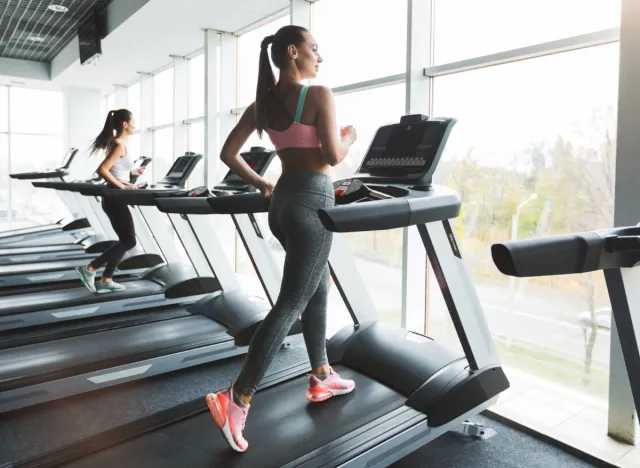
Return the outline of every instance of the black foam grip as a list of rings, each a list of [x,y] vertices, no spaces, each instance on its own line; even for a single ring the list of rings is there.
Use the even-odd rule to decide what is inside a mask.
[[[223,196],[219,197],[212,197],[207,199],[210,206],[217,214],[234,214],[253,213],[268,212],[270,203],[269,199],[264,197],[261,192],[255,193]]]
[[[156,206],[155,200],[157,197],[162,195],[151,190],[116,189],[110,189],[103,189],[103,194],[117,200],[118,202],[133,206]],[[161,193],[168,195],[172,194],[168,190]]]
[[[43,172],[17,173],[8,175],[13,179],[20,180],[31,180],[51,178],[56,177],[60,177],[66,175],[66,171],[54,170],[55,171]]]
[[[64,182],[31,182],[34,187],[44,188],[59,189],[63,187],[65,186],[63,185],[61,186],[60,184],[67,184]]]
[[[597,270],[603,246],[602,238],[591,232],[561,235],[535,239],[530,239],[494,244],[491,248],[492,259],[498,270],[507,276],[526,277],[556,275],[580,273]]]
[[[206,197],[177,197],[173,198],[156,198],[155,202],[159,210],[165,213],[192,214],[215,214],[215,212],[209,205]]]
[[[318,214],[323,224],[327,230],[335,232],[354,232],[391,229],[410,225],[410,208],[406,199],[390,199],[380,200],[336,206],[318,210]]]

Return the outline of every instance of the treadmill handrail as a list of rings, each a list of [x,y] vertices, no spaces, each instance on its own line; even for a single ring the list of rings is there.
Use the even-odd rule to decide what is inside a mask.
[[[52,169],[54,170],[34,172],[18,173],[8,175],[13,179],[18,180],[35,180],[53,178],[59,178],[64,176],[68,174],[68,171],[61,169]]]
[[[208,203],[215,213],[220,214],[243,214],[269,212],[270,199],[265,197],[260,191],[256,193],[242,194],[237,194],[226,196],[213,197],[207,198]]]
[[[186,214],[216,214],[216,211],[212,209],[208,202],[208,197],[163,197],[155,199],[156,205],[160,211],[165,213]]]
[[[92,195],[96,196],[101,194],[102,187],[104,187],[104,183],[76,182],[65,182],[53,181],[51,182],[35,182],[31,183],[36,187],[53,189],[80,193],[84,195]]]
[[[155,199],[163,196],[181,191],[182,189],[175,187],[140,189],[125,189],[109,188],[103,185],[101,192],[103,196],[114,198],[119,202],[124,203],[130,206],[156,206]]]
[[[637,227],[622,228],[557,235],[540,238],[518,240],[494,244],[491,248],[492,259],[499,271],[508,276],[527,277],[584,273],[605,269],[632,267],[640,262],[640,251],[616,251],[607,247],[609,240],[617,237],[631,234],[638,231]]]
[[[391,229],[410,225],[411,214],[408,199],[404,198],[392,198],[389,199],[343,205],[319,209],[318,214],[322,223],[327,230],[335,232],[354,232]]]

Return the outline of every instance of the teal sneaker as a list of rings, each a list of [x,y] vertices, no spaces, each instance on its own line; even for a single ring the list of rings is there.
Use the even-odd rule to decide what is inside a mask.
[[[92,272],[85,266],[75,268],[75,270],[85,287],[95,294],[96,288],[95,283],[96,271]]]
[[[106,281],[97,281],[96,287],[97,293],[101,294],[104,293],[117,292],[126,290],[126,287],[113,281],[114,280],[110,279]]]

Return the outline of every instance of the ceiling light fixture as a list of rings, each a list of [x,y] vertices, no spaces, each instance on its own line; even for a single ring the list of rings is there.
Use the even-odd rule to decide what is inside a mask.
[[[66,7],[62,5],[56,4],[52,4],[48,6],[48,9],[57,13],[64,13],[68,12],[69,9]]]
[[[46,39],[44,37],[35,35],[31,35],[27,37],[28,42],[29,41],[36,42],[42,42]]]

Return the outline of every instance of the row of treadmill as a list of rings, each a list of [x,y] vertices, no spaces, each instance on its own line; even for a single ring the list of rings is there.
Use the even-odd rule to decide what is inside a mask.
[[[186,188],[186,182],[203,157],[191,152],[177,158],[163,179],[138,190],[109,189],[100,179],[69,181],[78,151],[71,150],[56,170],[10,176],[31,181],[35,187],[56,191],[72,215],[54,224],[0,233],[0,413],[7,413],[141,379],[207,364],[208,372],[215,372],[210,363],[245,354],[252,336],[277,299],[282,272],[259,222],[259,214],[268,211],[270,201],[230,171],[215,187]],[[336,206],[317,211],[325,228],[335,233],[374,231],[416,226],[460,340],[460,348],[445,346],[430,337],[380,321],[374,304],[341,236],[335,234],[329,261],[333,282],[354,321],[327,340],[329,362],[342,376],[356,380],[355,393],[311,406],[304,398],[309,362],[268,373],[253,401],[251,414],[244,432],[252,447],[242,455],[231,450],[217,432],[203,398],[127,427],[120,436],[98,437],[29,460],[28,466],[149,466],[161,450],[166,461],[180,467],[194,448],[200,452],[203,467],[358,467],[387,466],[452,429],[481,437],[484,430],[469,419],[494,404],[509,386],[475,289],[457,243],[452,222],[460,213],[461,199],[455,191],[431,182],[456,119],[406,115],[398,122],[379,127],[355,176],[334,182]],[[93,294],[83,286],[73,270],[106,250],[117,238],[100,206],[101,197],[113,197],[131,207],[138,242],[116,270],[115,280],[126,285],[126,291],[110,294]],[[495,245],[492,251],[497,267],[506,274],[517,276],[575,273],[576,262],[562,242],[562,255],[545,243],[538,251],[525,241]],[[231,218],[263,288],[264,295],[251,294],[234,271],[212,219],[218,215]],[[276,154],[260,146],[241,155],[257,173],[264,175]],[[588,257],[590,268],[630,267],[628,259],[619,265],[582,250],[578,241],[575,248]],[[283,351],[292,343],[304,346],[299,321],[290,330]],[[634,330],[629,309],[624,331]],[[167,437],[172,441],[170,454],[164,448]],[[636,337],[623,340],[628,346]],[[149,164],[148,157],[136,163]]]

